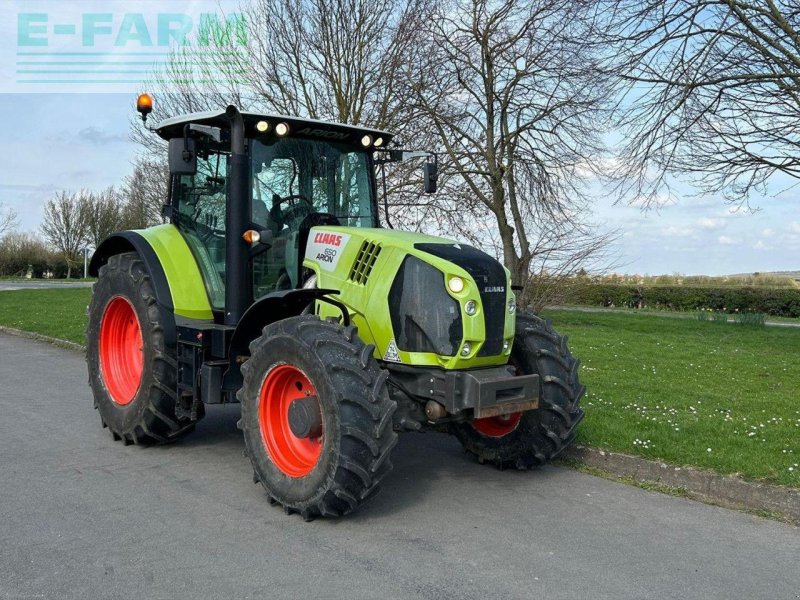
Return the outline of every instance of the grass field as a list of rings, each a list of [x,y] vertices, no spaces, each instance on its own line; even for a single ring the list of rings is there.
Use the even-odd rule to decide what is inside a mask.
[[[16,328],[82,344],[85,343],[86,311],[91,295],[91,288],[69,288],[67,289],[49,289],[5,291],[0,292],[0,325]]]
[[[581,378],[589,389],[583,403],[586,417],[579,431],[579,443],[639,455],[680,465],[692,465],[792,486],[800,486],[800,366],[800,329],[773,327],[749,327],[643,315],[547,311],[559,331],[569,334],[572,351],[582,359]]]
[[[579,443],[634,454],[679,465],[691,465],[800,488],[800,346],[800,329],[775,327],[750,327],[647,315],[550,311],[546,312],[558,330],[569,335],[573,351],[582,361],[581,376],[588,389],[583,405],[587,416],[579,429]],[[0,291],[0,324],[83,344],[90,289]]]

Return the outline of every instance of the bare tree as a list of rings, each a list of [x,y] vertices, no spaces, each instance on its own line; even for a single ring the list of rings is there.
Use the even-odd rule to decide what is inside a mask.
[[[96,249],[109,235],[124,228],[124,206],[118,193],[112,186],[102,191],[89,193],[86,199],[86,225],[87,243]]]
[[[619,173],[624,179],[624,190],[651,205],[659,191],[668,191],[672,178],[687,176],[705,192],[722,192],[729,200],[746,201],[751,192],[765,192],[768,181],[779,172],[797,180],[800,176],[800,13],[796,2],[729,0],[609,0],[603,3],[610,52],[607,68],[619,74],[625,95],[621,104],[622,147]]]
[[[18,224],[17,213],[11,208],[4,209],[0,204],[0,236],[7,232],[11,231],[16,228]]]
[[[121,218],[122,228],[143,228],[163,223],[162,209],[168,198],[169,169],[163,158],[146,155],[141,155],[135,160],[132,173],[126,177],[119,193],[123,207]]]
[[[436,201],[421,209],[428,217],[486,246],[495,243],[516,284],[526,286],[521,299],[529,298],[528,284],[537,260],[563,271],[607,245],[608,237],[594,235],[591,227],[582,220],[589,200],[587,184],[598,171],[605,150],[601,135],[611,92],[607,80],[598,73],[595,23],[585,2],[566,0],[554,2],[542,0],[455,0],[441,5],[427,23],[427,43],[411,66],[407,80],[412,82],[416,103],[430,122],[443,152],[443,189]]]
[[[425,7],[429,0],[251,0],[241,5],[247,43],[241,47],[231,46],[230,35],[209,38],[210,45],[202,55],[185,48],[174,54],[163,73],[158,72],[154,89],[159,97],[153,119],[181,113],[223,108],[233,102],[250,109],[259,108],[283,114],[330,120],[351,124],[361,124],[401,131],[408,122],[408,106],[396,88],[399,74],[408,56],[415,52],[420,22],[426,15]],[[134,126],[134,138],[143,141],[140,126]]]
[[[413,140],[416,146],[424,145],[424,130],[420,125],[419,113],[403,94],[407,87],[399,83],[407,60],[417,52],[423,20],[429,17],[428,5],[434,0],[251,0],[241,5],[247,43],[240,46],[230,37],[240,32],[227,30],[223,35],[209,36],[210,45],[203,54],[194,53],[191,48],[174,53],[164,71],[156,74],[153,89],[158,99],[152,120],[185,113],[224,108],[232,102],[248,109],[368,126],[393,131],[401,141]],[[154,154],[163,152],[163,143],[134,120],[131,136]],[[393,169],[392,185],[387,186],[393,200],[406,189],[409,178],[402,167]]]
[[[77,193],[72,193],[64,191],[59,192],[45,204],[41,231],[51,246],[62,255],[67,266],[67,278],[71,278],[72,268],[80,264],[80,254],[88,241],[89,201],[89,194],[84,189]]]

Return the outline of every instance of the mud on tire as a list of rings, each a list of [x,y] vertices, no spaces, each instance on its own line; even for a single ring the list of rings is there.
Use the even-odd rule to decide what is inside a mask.
[[[156,301],[152,284],[144,264],[136,253],[124,253],[110,257],[107,264],[101,267],[88,310],[87,343],[86,355],[90,385],[94,396],[94,405],[100,414],[102,425],[109,428],[114,438],[125,443],[163,443],[171,441],[193,429],[194,423],[190,416],[176,416],[177,397],[176,388],[177,364],[173,348],[168,348],[165,339],[165,323]],[[114,400],[108,386],[114,383],[105,381],[101,360],[101,327],[108,308],[121,298],[125,300],[135,314],[140,329],[142,345],[141,375],[133,396],[124,405]],[[202,409],[195,417],[202,417]]]
[[[340,516],[351,512],[377,491],[379,483],[391,469],[390,454],[397,441],[397,434],[393,431],[392,418],[397,404],[389,398],[386,386],[387,372],[381,369],[373,356],[374,346],[362,343],[355,328],[322,321],[316,316],[297,316],[264,327],[263,334],[250,344],[251,357],[242,366],[244,384],[238,395],[242,408],[240,426],[243,431],[246,448],[254,470],[254,479],[263,485],[271,503],[280,503],[287,513],[298,512],[307,520],[320,516]],[[260,418],[261,403],[273,402],[264,391],[272,373],[283,365],[289,365],[304,375],[313,386],[322,417],[322,432],[318,459],[310,464],[304,474],[291,476],[279,466],[281,461],[271,456],[262,429],[277,426]]]
[[[504,435],[494,437],[480,432],[470,423],[453,424],[451,431],[461,442],[467,451],[477,456],[480,462],[491,462],[500,467],[513,467],[524,469],[543,464],[555,457],[574,440],[577,425],[583,419],[583,411],[578,405],[586,389],[578,380],[579,360],[575,359],[568,349],[566,336],[560,336],[551,326],[549,322],[531,313],[520,313],[517,318],[515,339],[510,361],[524,374],[538,374],[540,378],[540,398],[538,410],[523,412],[516,428]]]

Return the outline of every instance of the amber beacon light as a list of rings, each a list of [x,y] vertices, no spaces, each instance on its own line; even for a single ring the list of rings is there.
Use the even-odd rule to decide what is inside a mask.
[[[139,95],[137,99],[137,111],[141,114],[143,122],[147,123],[146,122],[148,116],[153,110],[153,99],[148,93],[144,93]]]

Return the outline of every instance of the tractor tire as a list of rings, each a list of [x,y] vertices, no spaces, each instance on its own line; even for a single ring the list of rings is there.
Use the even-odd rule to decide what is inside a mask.
[[[242,365],[243,385],[238,394],[242,415],[239,425],[243,432],[246,449],[254,470],[254,481],[263,484],[271,504],[280,503],[287,514],[298,513],[307,521],[319,516],[341,516],[351,512],[377,492],[379,483],[391,470],[390,454],[398,439],[391,422],[397,404],[389,398],[386,383],[388,374],[373,357],[374,346],[362,343],[354,326],[346,327],[311,316],[296,316],[268,325],[250,345],[251,357]],[[302,429],[288,416],[303,402],[314,423]]]
[[[88,310],[87,343],[87,362],[90,384],[94,398],[94,407],[99,411],[102,425],[109,428],[114,439],[126,443],[148,444],[169,442],[193,429],[195,423],[189,418],[176,416],[177,394],[176,390],[177,364],[174,349],[167,347],[161,313],[157,305],[151,281],[144,264],[136,253],[124,253],[110,257],[107,264],[101,267]]]
[[[574,439],[577,426],[584,416],[579,403],[586,389],[578,380],[579,361],[572,356],[567,345],[567,338],[555,332],[549,322],[531,313],[522,313],[517,316],[516,333],[510,361],[522,374],[538,374],[540,378],[540,397],[538,409],[501,417],[478,419],[465,423],[454,424],[451,429],[467,451],[476,455],[480,463],[489,462],[501,468],[512,467],[523,470],[546,463],[565,449]]]

